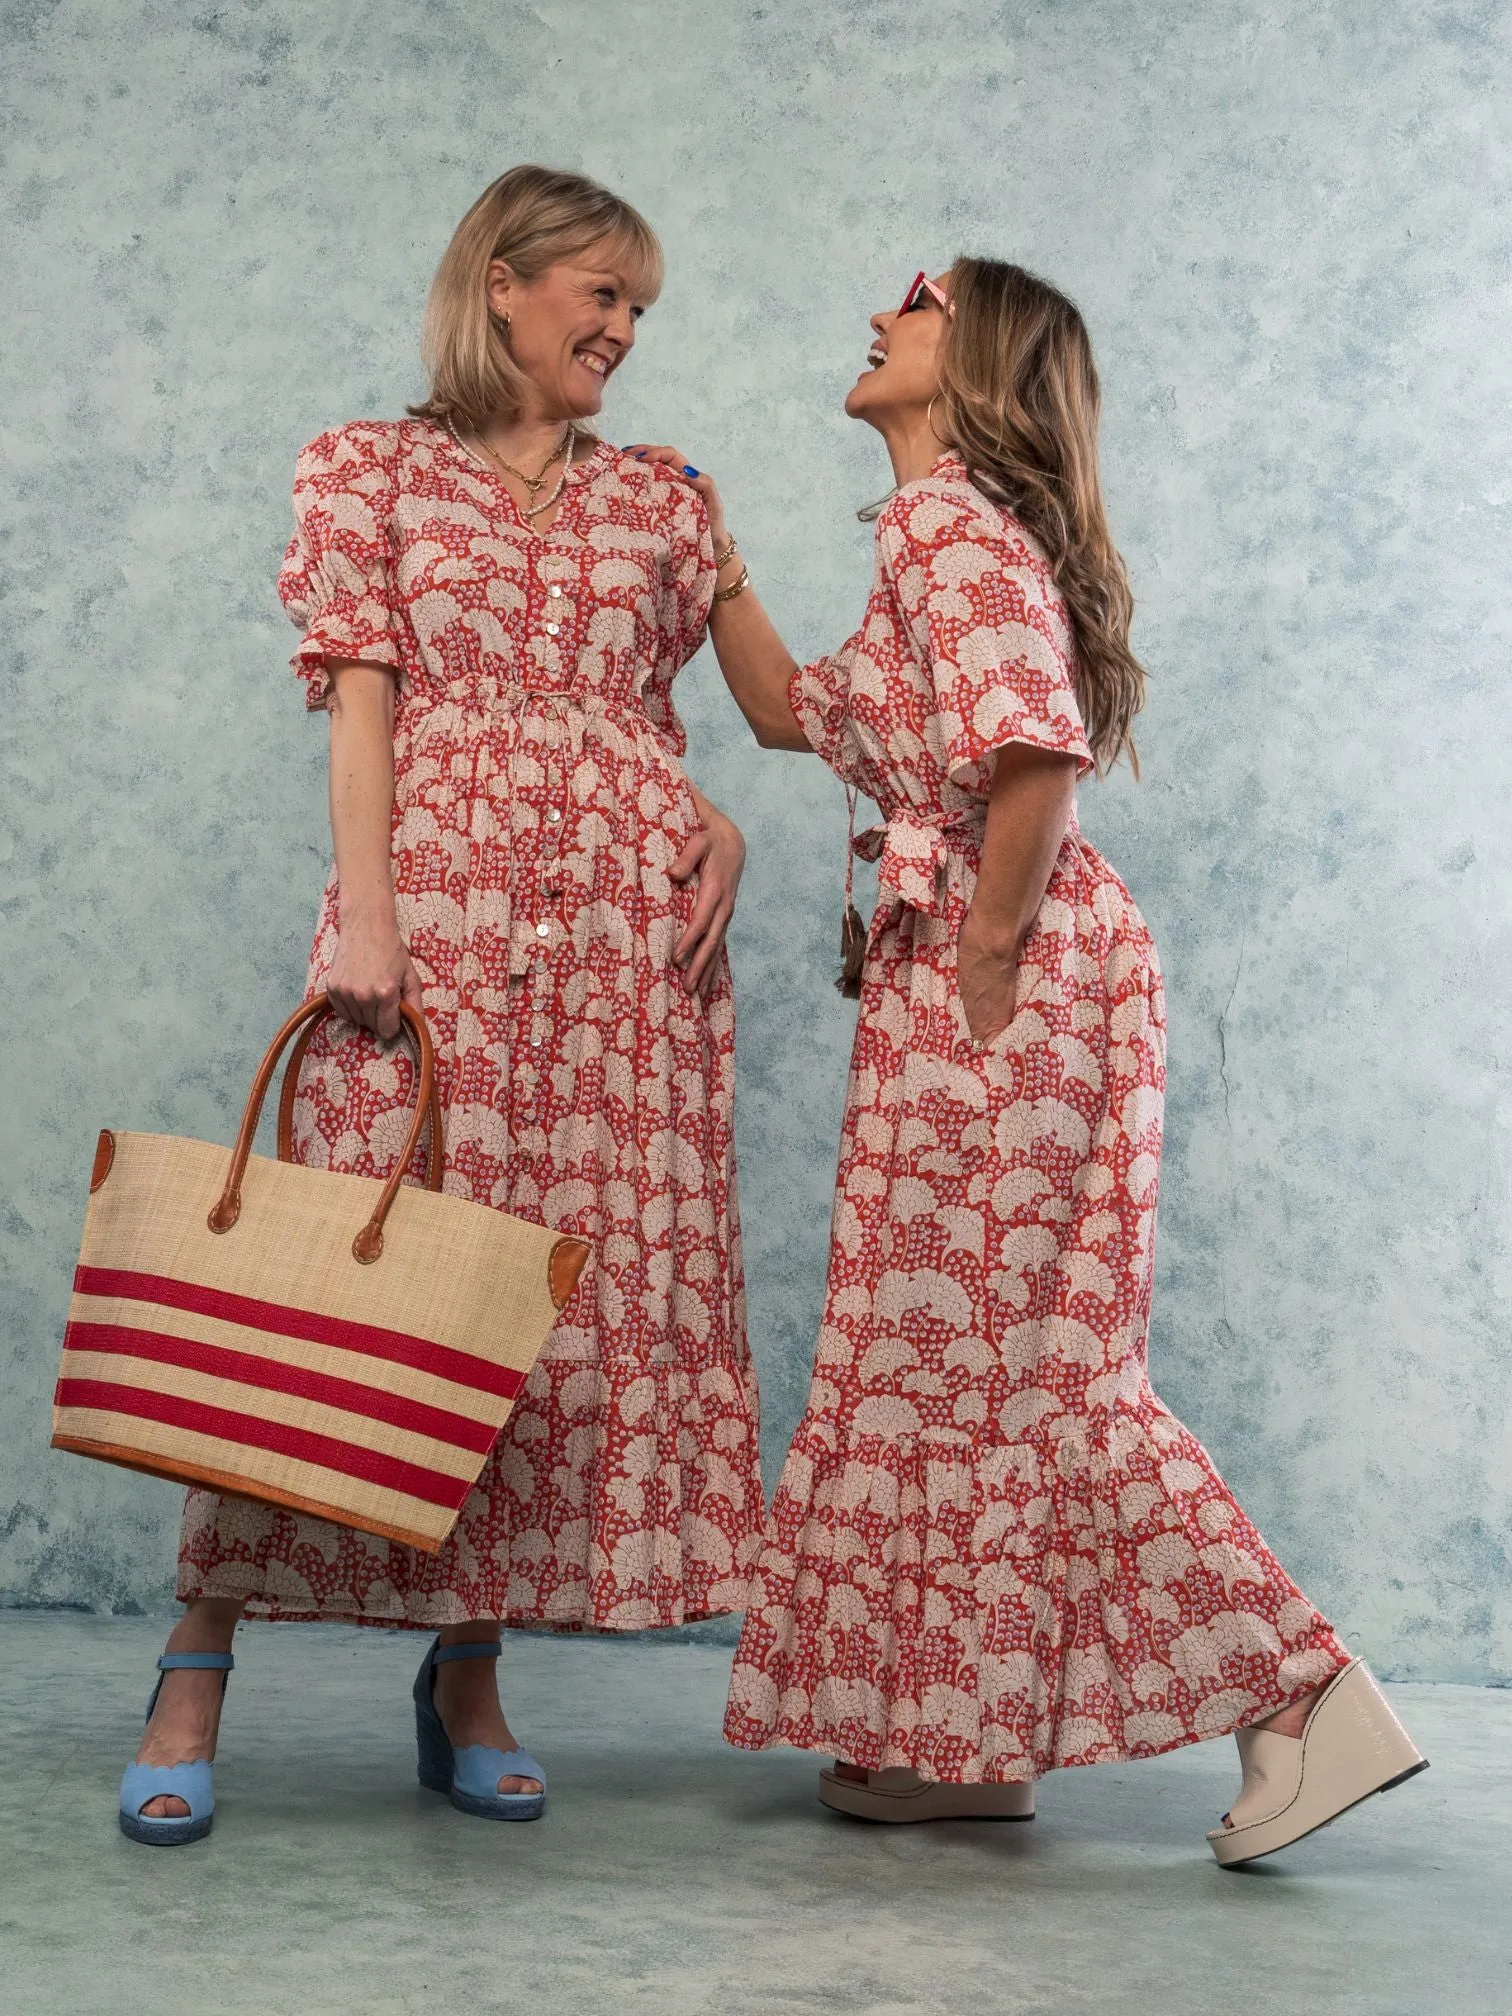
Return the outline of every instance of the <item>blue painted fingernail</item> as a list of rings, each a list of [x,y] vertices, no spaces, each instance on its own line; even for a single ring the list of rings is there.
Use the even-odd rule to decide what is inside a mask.
[[[635,459],[645,459],[645,450],[635,451]]]
[[[687,476],[694,479],[698,478],[701,472],[696,468],[691,465],[683,465],[683,473]]]

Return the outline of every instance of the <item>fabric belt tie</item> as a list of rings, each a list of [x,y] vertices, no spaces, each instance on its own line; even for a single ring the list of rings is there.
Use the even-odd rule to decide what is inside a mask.
[[[981,844],[982,821],[965,818],[928,819],[908,812],[896,813],[885,824],[870,828],[852,838],[851,848],[856,858],[877,864],[879,893],[885,892],[904,905],[925,914],[935,914],[942,905],[947,867],[952,856],[964,859],[968,846],[974,851]]]

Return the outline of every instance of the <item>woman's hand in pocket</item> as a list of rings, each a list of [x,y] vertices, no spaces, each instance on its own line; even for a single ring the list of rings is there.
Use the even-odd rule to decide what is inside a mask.
[[[985,1046],[1008,1027],[1016,1012],[1019,944],[993,943],[969,909],[957,944],[957,975],[963,1013],[972,1039],[978,1047]]]
[[[400,1003],[407,1002],[418,1011],[422,1010],[422,987],[420,978],[395,925],[381,927],[354,920],[340,928],[336,953],[326,978],[325,989],[336,1012],[388,1041],[397,1035],[401,1026]]]
[[[695,790],[693,796],[700,824],[669,869],[670,879],[680,883],[696,878],[693,909],[687,925],[674,948],[673,960],[681,969],[684,992],[706,994],[716,972],[716,961],[732,917],[745,859],[745,844],[738,827]]]

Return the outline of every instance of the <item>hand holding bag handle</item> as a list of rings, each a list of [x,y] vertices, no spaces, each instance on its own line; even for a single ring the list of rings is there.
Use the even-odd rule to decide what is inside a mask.
[[[280,1103],[280,1160],[287,1145],[291,1150],[293,1087],[296,1070],[316,1026],[335,1012],[323,992],[298,1008],[273,1038],[252,1083],[222,1194],[208,1216],[208,1228],[215,1233],[229,1233],[240,1215],[242,1183],[267,1090],[282,1052],[294,1035],[305,1032],[293,1059]],[[424,1015],[404,1002],[399,1012],[417,1047],[419,1063],[416,1106],[406,1143],[375,1205],[370,1220],[355,1236],[351,1252],[360,1265],[375,1262],[383,1251],[383,1225],[428,1122],[433,1128],[427,1188],[441,1189],[442,1161],[439,1104],[436,1092],[433,1045]],[[289,1126],[287,1135],[284,1125],[286,1107]]]

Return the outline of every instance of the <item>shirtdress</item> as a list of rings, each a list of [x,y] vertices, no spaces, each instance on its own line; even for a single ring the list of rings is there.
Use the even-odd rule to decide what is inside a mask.
[[[1012,741],[1092,761],[1074,693],[1072,629],[1044,555],[1019,521],[987,502],[953,455],[898,492],[878,521],[876,575],[863,626],[837,654],[796,672],[790,701],[815,751],[881,806],[887,824],[855,843],[880,869],[844,1119],[827,1293],[809,1402],[784,1466],[756,1568],[727,1709],[726,1738],[747,1749],[789,1744],[948,1782],[1025,1781],[1056,1767],[1150,1755],[1250,1723],[1318,1685],[1350,1656],[1270,1554],[1198,1443],[1151,1391],[1146,1364],[1165,1063],[1162,987],[1153,941],[1126,888],[1071,821],[1023,956],[1012,1024],[978,1052],[961,1009],[954,949],[973,889],[995,749]]]
[[[732,1128],[735,1010],[724,954],[706,1000],[685,995],[671,957],[694,900],[667,872],[697,825],[671,686],[704,637],[715,572],[704,506],[682,484],[602,443],[569,474],[559,514],[544,536],[527,527],[502,483],[436,424],[357,422],[322,435],[300,454],[280,595],[303,636],[294,659],[312,709],[327,705],[330,659],[385,664],[397,674],[393,862],[399,926],[423,982],[445,1113],[445,1190],[588,1239],[594,1252],[447,1543],[435,1556],[274,1508],[191,1490],[182,1527],[179,1597],[245,1596],[251,1614],[431,1628],[478,1617],[601,1632],[671,1625],[740,1608],[762,1518],[755,1386],[748,1352]],[[309,1166],[385,1175],[405,1138],[413,1077],[407,1049],[333,1022],[312,1043],[295,1110],[296,1156]],[[318,989],[336,952],[340,892],[332,871],[314,943],[308,986]]]

